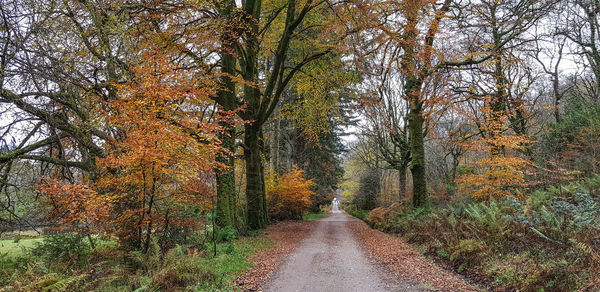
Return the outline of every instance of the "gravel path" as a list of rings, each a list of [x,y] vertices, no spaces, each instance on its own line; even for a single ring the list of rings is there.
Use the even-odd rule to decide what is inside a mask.
[[[309,236],[301,244],[286,260],[264,286],[263,291],[374,291],[430,291],[416,285],[400,281],[384,268],[369,261],[363,252],[348,226],[348,223],[356,219],[343,213],[335,213],[330,216],[319,220]]]

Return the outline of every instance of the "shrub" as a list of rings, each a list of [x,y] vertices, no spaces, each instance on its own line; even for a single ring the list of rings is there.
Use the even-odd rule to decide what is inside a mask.
[[[541,136],[538,149],[538,163],[543,166],[557,170],[563,174],[581,174],[585,176],[589,173],[599,169],[600,164],[599,153],[594,149],[598,149],[598,137],[600,134],[600,104],[589,104],[576,99],[569,99],[565,105],[565,111],[561,123],[548,123],[549,130]],[[557,169],[557,164],[562,167]]]
[[[175,261],[170,261],[161,269],[154,274],[151,281],[152,288],[159,291],[164,291],[168,289],[172,291],[177,288],[184,289],[195,284],[213,281],[216,277],[212,272],[202,265],[202,262],[193,257],[177,257]]]
[[[366,216],[365,221],[366,222],[373,227],[383,231],[388,231],[392,230],[395,217],[406,208],[401,203],[395,203],[388,207],[379,207],[374,209]]]
[[[225,226],[225,227],[218,230],[216,239],[218,242],[225,241],[227,242],[232,240],[236,238],[237,236],[237,230],[234,228],[230,226]]]
[[[69,267],[72,265],[81,266],[85,265],[92,255],[90,247],[86,240],[85,236],[80,234],[66,233],[62,234],[47,235],[42,242],[37,244],[31,251],[33,255],[40,258],[47,263],[53,264],[58,263],[67,263]]]
[[[311,203],[310,197],[314,194],[310,189],[313,184],[312,180],[307,180],[304,176],[303,171],[295,167],[281,177],[275,174],[268,175],[266,181],[266,191],[268,211],[271,218],[276,220],[295,219],[302,220],[302,215],[310,209]]]
[[[352,204],[361,210],[371,210],[377,207],[377,197],[381,190],[381,171],[377,169],[370,170],[360,178],[358,192],[354,194],[354,197],[352,201]]]

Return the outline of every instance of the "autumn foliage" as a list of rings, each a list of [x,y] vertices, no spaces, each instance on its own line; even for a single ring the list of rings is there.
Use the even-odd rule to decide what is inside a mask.
[[[467,141],[464,146],[476,154],[484,155],[469,165],[467,171],[458,177],[459,189],[470,194],[477,199],[487,199],[493,197],[503,197],[519,194],[519,188],[525,185],[525,166],[531,165],[529,161],[519,156],[519,151],[525,150],[525,146],[530,143],[528,136],[511,133],[506,116],[495,112],[485,107],[482,111],[486,117],[476,121],[482,130],[483,136]]]
[[[145,64],[133,69],[137,77],[133,82],[116,86],[119,93],[119,99],[107,102],[99,120],[103,121],[117,133],[116,137],[105,145],[106,157],[99,159],[99,178],[86,184],[61,184],[57,180],[47,179],[39,187],[40,192],[44,193],[53,210],[49,213],[62,224],[78,228],[93,229],[117,236],[123,245],[132,249],[147,250],[153,234],[163,239],[183,228],[195,226],[199,221],[201,211],[210,209],[214,194],[214,170],[225,167],[217,162],[215,158],[222,150],[217,135],[221,129],[216,121],[231,117],[215,117],[208,114],[214,107],[210,98],[215,90],[211,79],[193,75],[169,64],[163,54],[149,53]]]
[[[273,219],[279,220],[290,219],[300,219],[304,213],[310,209],[311,205],[311,197],[315,193],[309,189],[314,185],[313,180],[307,180],[304,176],[303,171],[294,166],[290,171],[283,175],[271,174],[267,175],[266,180],[266,193],[269,216]]]
[[[112,206],[109,198],[101,196],[94,190],[85,185],[77,184],[63,184],[58,180],[49,178],[45,178],[38,187],[38,191],[48,195],[44,198],[48,205],[48,213],[45,215],[49,218],[56,219],[61,227],[80,232],[101,232],[106,226],[100,223],[110,218]]]

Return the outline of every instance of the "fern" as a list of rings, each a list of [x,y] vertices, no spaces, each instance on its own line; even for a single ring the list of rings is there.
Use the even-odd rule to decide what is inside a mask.
[[[545,235],[534,227],[530,227],[531,230],[535,233],[542,238],[551,242],[556,243],[556,241],[552,239]]]
[[[595,191],[600,190],[600,174],[598,174],[593,177],[587,179],[586,182],[586,183],[588,187],[591,191]]]
[[[117,275],[119,274],[115,275],[110,275],[103,277],[95,279],[91,281],[86,282],[83,286],[79,288],[79,291],[92,291],[99,290],[94,288],[98,287],[102,287],[102,286],[111,284],[111,283],[123,280],[123,275]]]
[[[32,282],[25,286],[21,289],[19,290],[26,291],[38,291],[47,286],[53,285],[54,284],[60,281],[60,276],[54,273],[49,273],[38,278],[37,281]]]
[[[51,285],[45,287],[40,291],[45,292],[50,292],[50,291],[54,292],[67,291],[67,288],[72,284],[85,279],[87,276],[87,274],[80,274],[82,275],[73,276],[60,280]]]
[[[546,207],[547,206],[541,206],[539,210],[539,213],[541,217],[547,225],[554,228],[561,229],[563,224],[563,222],[562,218],[558,216],[554,213],[549,211]]]
[[[463,259],[469,259],[475,256],[479,253],[485,250],[487,247],[486,243],[483,241],[468,239],[466,240],[460,240],[457,246],[455,246],[455,250],[450,254],[450,260]]]
[[[578,241],[574,239],[570,239],[570,241],[574,246],[576,249],[580,251],[585,255],[589,257],[598,265],[600,265],[600,256],[593,248],[586,244],[582,242],[578,242]]]

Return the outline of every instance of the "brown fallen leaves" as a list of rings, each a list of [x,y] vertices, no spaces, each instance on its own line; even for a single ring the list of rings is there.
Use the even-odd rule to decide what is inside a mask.
[[[437,265],[431,260],[423,257],[412,247],[400,237],[384,233],[369,227],[363,222],[358,220],[349,222],[349,226],[354,232],[366,253],[375,260],[383,264],[406,281],[423,284],[428,287],[434,288],[438,291],[479,291],[482,290],[469,284],[457,275],[442,268]]]
[[[252,256],[249,260],[254,266],[237,277],[235,282],[243,291],[259,291],[261,286],[265,281],[279,266],[284,258],[288,256],[301,242],[303,238],[309,234],[314,222],[312,221],[284,221],[267,227],[265,231],[261,236],[265,236],[274,242],[274,245],[270,248],[262,250]]]

